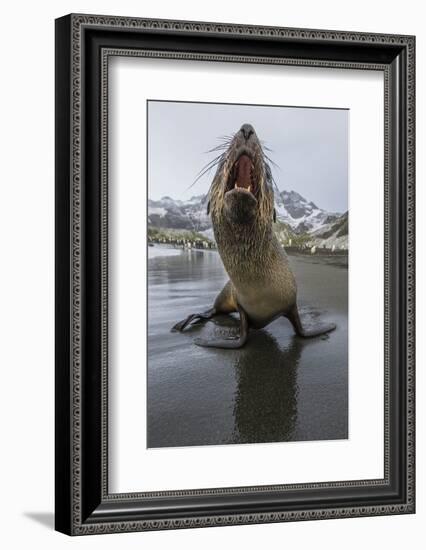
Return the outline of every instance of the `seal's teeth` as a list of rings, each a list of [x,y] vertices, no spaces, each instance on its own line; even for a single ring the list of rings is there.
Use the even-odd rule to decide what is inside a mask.
[[[251,185],[249,185],[248,188],[248,192],[251,192]]]
[[[235,189],[239,187],[238,186],[236,182],[234,186]]]

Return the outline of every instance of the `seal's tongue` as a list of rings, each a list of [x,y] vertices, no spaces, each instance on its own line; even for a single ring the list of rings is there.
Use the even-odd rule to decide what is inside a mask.
[[[246,155],[242,155],[238,160],[235,165],[236,173],[235,187],[238,187],[248,189],[250,192],[251,183],[252,183],[251,179],[252,165],[251,159]]]

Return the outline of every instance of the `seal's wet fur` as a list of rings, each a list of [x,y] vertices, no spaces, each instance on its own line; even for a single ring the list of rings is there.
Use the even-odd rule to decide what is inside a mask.
[[[285,252],[276,237],[272,226],[275,218],[272,174],[263,149],[254,129],[250,124],[244,124],[233,137],[226,151],[220,158],[217,170],[209,191],[209,209],[218,250],[230,279],[217,297],[212,308],[202,313],[193,314],[175,325],[172,330],[182,331],[190,324],[211,318],[217,314],[240,312],[240,337],[207,340],[197,339],[195,343],[204,347],[237,348],[245,344],[249,328],[261,329],[278,317],[285,316],[292,324],[298,336],[313,337],[334,330],[335,324],[322,324],[306,331],[301,324],[297,306],[297,286]]]

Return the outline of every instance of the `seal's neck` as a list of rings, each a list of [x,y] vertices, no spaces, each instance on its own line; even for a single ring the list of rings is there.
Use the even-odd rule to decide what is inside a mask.
[[[214,224],[214,232],[218,250],[226,270],[232,280],[237,279],[243,280],[251,278],[263,269],[270,255],[271,251],[273,235],[271,224],[259,224],[258,219],[249,224],[234,224],[223,218],[220,224]]]

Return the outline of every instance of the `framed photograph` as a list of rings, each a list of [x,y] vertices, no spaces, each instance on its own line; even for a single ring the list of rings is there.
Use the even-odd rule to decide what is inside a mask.
[[[56,21],[56,530],[73,535],[415,513],[414,405],[414,305],[415,37],[405,36],[72,14]]]

